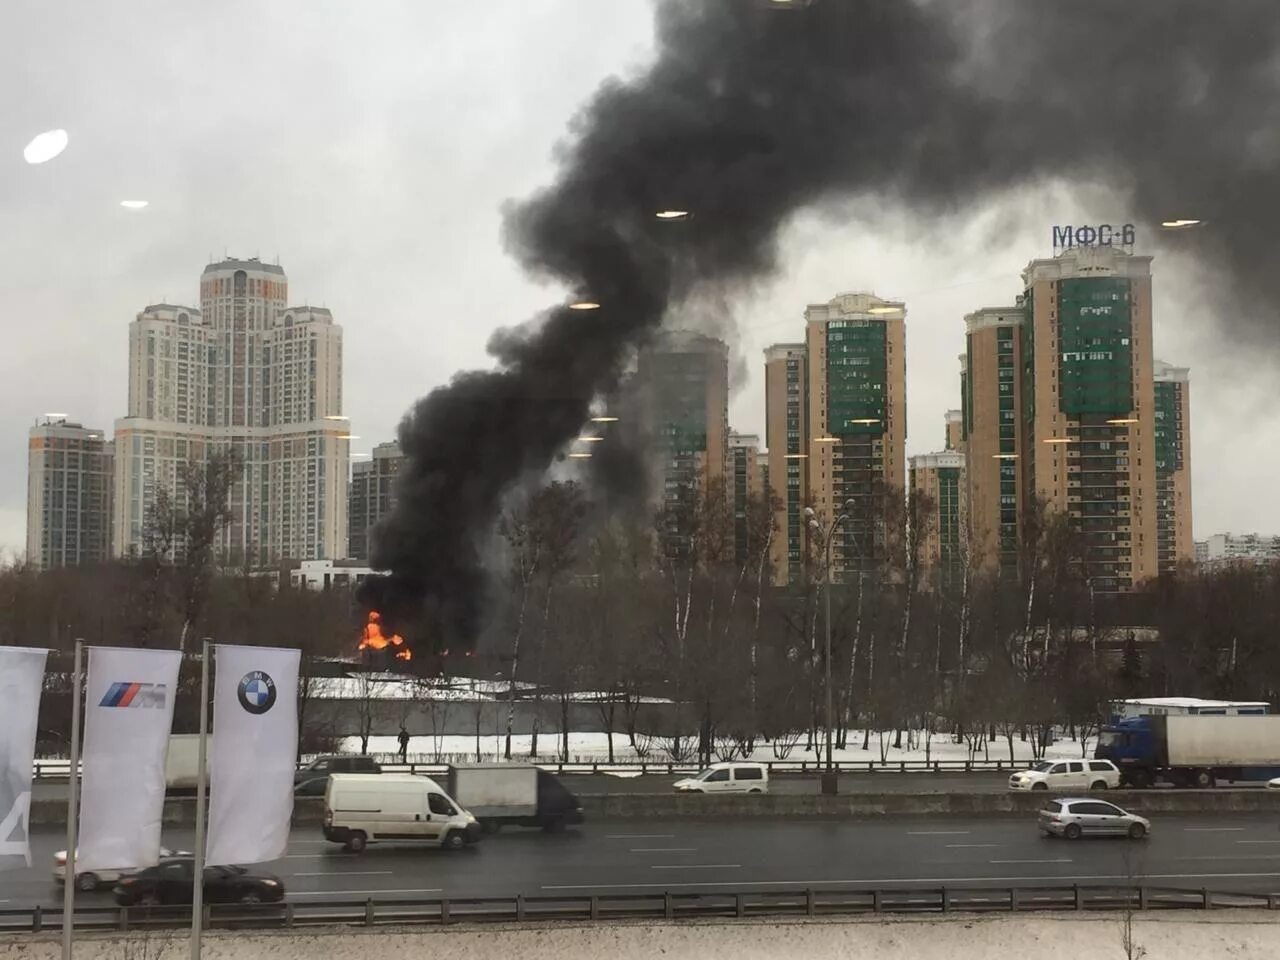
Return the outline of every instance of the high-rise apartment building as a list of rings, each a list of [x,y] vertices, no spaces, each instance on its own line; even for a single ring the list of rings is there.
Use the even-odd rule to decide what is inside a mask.
[[[808,457],[808,380],[806,348],[803,343],[774,344],[765,350],[767,487],[776,507],[774,540],[770,552],[770,565],[774,584],[781,585],[800,580],[803,573],[806,527],[803,511],[808,502],[806,461]]]
[[[39,419],[29,432],[27,528],[27,561],[37,570],[108,560],[110,556],[110,530],[113,447],[100,430],[86,428],[61,416],[48,415]]]
[[[617,432],[631,448],[648,451],[656,468],[649,481],[659,489],[658,504],[673,511],[716,484],[728,484],[728,347],[723,341],[686,330],[662,331],[638,353],[636,369],[621,388],[619,400],[621,419]],[[672,533],[675,541],[684,535]]]
[[[762,509],[767,509],[764,465],[767,461],[761,453],[759,436],[730,432],[728,441],[729,457],[728,471],[730,500],[733,516],[735,565],[742,565],[761,545],[751,543],[751,536],[768,537],[768,530],[763,528],[763,519],[756,513]]]
[[[1155,457],[1156,471],[1158,569],[1161,574],[1173,572],[1179,563],[1194,562],[1195,558],[1192,530],[1192,508],[1190,474],[1190,429],[1189,372],[1187,368],[1175,367],[1157,359],[1153,363]]]
[[[965,508],[965,456],[954,449],[938,452],[913,456],[909,460],[911,493],[917,498],[915,511],[919,540],[920,583],[927,586],[939,583],[945,586],[957,583],[963,574],[963,539],[966,527]]]
[[[1019,405],[1020,375],[1020,341],[1024,320],[1022,307],[985,308],[966,316],[966,352],[962,358],[962,420],[966,458],[966,481],[968,489],[968,522],[971,557],[976,565],[1016,570],[1018,555],[1019,474],[1017,469],[1020,429]]]
[[[905,489],[906,400],[905,305],[865,292],[839,295],[827,303],[810,305],[805,312],[808,385],[808,490],[813,507],[825,525],[849,506],[849,518],[841,527],[831,548],[832,576],[838,579],[847,571],[871,564],[886,546],[882,513],[887,497],[901,497]]]
[[[209,264],[200,279],[200,309],[164,304],[144,308],[130,327],[128,415],[116,422],[116,478],[113,523],[115,553],[125,554],[143,550],[143,530],[157,490],[165,486],[182,501],[178,465],[205,460],[212,451],[232,451],[242,463],[242,475],[231,492],[232,520],[218,545],[224,558],[258,568],[285,559],[341,558],[346,555],[349,425],[342,413],[342,332],[327,309],[307,306],[288,307],[288,281],[281,267],[251,259]]]
[[[1065,515],[1083,542],[1085,572],[1098,593],[1123,592],[1157,573],[1155,410],[1152,377],[1151,257],[1132,255],[1117,247],[1073,247],[1053,258],[1032,261],[1023,273],[1024,290],[1017,307],[982,310],[966,318],[965,427],[975,557],[990,565],[1017,566],[1022,523],[1031,507]]]
[[[351,558],[368,562],[371,548],[371,533],[377,522],[390,511],[394,504],[394,482],[404,458],[398,442],[392,441],[375,446],[370,459],[353,462],[349,497],[348,514],[349,522],[348,551]]]

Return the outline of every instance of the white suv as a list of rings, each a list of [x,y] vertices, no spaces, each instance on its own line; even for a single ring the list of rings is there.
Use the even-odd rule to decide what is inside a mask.
[[[1009,780],[1009,789],[1015,791],[1038,790],[1091,790],[1114,789],[1120,786],[1120,771],[1110,760],[1059,760],[1055,761],[1043,761],[1026,770],[1013,774]]]

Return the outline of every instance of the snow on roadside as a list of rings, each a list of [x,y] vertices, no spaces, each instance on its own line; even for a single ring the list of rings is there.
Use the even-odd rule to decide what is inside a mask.
[[[429,735],[416,735],[412,729],[408,752],[410,761],[428,763],[437,754],[454,757],[476,757],[476,737],[472,735],[449,735],[436,738]],[[572,732],[569,738],[570,762],[605,762],[609,755],[607,734],[600,732]],[[851,731],[846,749],[833,751],[833,759],[841,763],[880,763],[879,735],[872,732],[868,751],[861,750],[863,732]],[[963,761],[969,758],[967,745],[953,743],[948,735],[934,735],[927,759],[942,761]],[[893,734],[887,733],[886,762],[892,764],[904,761],[923,762],[926,758],[922,734],[920,747],[894,750],[891,745]],[[1081,759],[1082,753],[1079,741],[1062,739],[1049,746],[1046,753],[1047,759]],[[615,762],[640,764],[641,760],[625,735],[615,733],[613,739]],[[480,756],[483,761],[501,758],[506,737],[488,734],[480,737]],[[369,739],[369,753],[380,756],[399,755],[397,736],[374,736]],[[539,757],[555,759],[560,747],[560,735],[553,731],[542,731],[539,736]],[[999,738],[977,754],[976,759],[1009,761],[1008,742]],[[806,751],[802,739],[786,759],[791,762],[820,762],[826,758],[823,751]],[[530,748],[530,735],[513,735],[512,740],[512,758],[528,759]],[[1032,744],[1014,737],[1015,763],[1028,764],[1032,761]],[[660,738],[652,738],[646,763],[666,763],[667,759]],[[779,760],[770,744],[758,743],[749,759],[764,762]],[[345,753],[359,753],[359,737],[347,737],[340,741],[339,750]],[[1091,739],[1086,745],[1088,754],[1092,753],[1093,743]]]
[[[380,927],[361,934],[344,927],[329,932],[206,931],[203,946],[204,960],[238,960],[269,955],[277,960],[302,960],[322,954],[331,960],[412,960],[424,956],[444,956],[454,960],[485,960],[492,957],[517,957],[521,960],[575,960],[579,958],[732,957],[736,960],[808,960],[815,957],[866,960],[1021,960],[1034,956],[1104,960],[1125,958],[1120,915],[1002,916],[957,914],[949,916],[812,920],[779,919],[662,923],[536,923],[430,928]],[[1138,914],[1133,921],[1134,940],[1151,960],[1273,960],[1280,946],[1280,930],[1273,916],[1264,912],[1234,911],[1204,914]],[[0,938],[0,960],[58,960],[60,947],[57,936],[24,934]],[[108,933],[79,936],[75,955],[81,960],[114,960],[139,942],[137,934]],[[188,953],[187,941],[180,937],[156,937],[149,943],[154,960],[182,960]]]

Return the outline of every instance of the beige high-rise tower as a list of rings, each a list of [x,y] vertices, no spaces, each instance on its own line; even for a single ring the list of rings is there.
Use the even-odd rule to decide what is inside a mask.
[[[982,310],[967,317],[965,411],[974,554],[981,563],[1016,567],[1025,512],[1039,501],[1047,512],[1066,514],[1084,544],[1085,574],[1098,593],[1124,592],[1157,573],[1155,418],[1152,367],[1151,259],[1110,247],[1076,247],[1053,258],[1032,261],[1023,273],[1025,291],[1017,307]]]
[[[966,316],[966,352],[962,358],[963,372],[962,408],[968,496],[968,532],[972,564],[990,569],[997,565],[1009,570],[1016,570],[1018,550],[1019,475],[1016,462],[1020,448],[1020,345],[1024,318],[1021,306],[982,309]]]
[[[868,292],[839,295],[827,303],[809,306],[805,313],[808,378],[808,482],[811,504],[825,526],[851,503],[849,520],[842,525],[831,550],[833,578],[873,562],[885,544],[879,519],[886,497],[903,497],[905,490],[906,397],[905,306],[900,302],[888,301]]]
[[[911,492],[918,498],[916,509],[920,526],[920,583],[924,586],[955,586],[963,575],[962,541],[966,525],[966,499],[965,456],[957,450],[950,449],[937,452],[912,456],[909,460]]]
[[[806,346],[797,342],[771,345],[765,351],[767,490],[778,506],[770,562],[774,585],[783,585],[800,579],[802,575],[806,533],[803,510],[808,501],[808,388]]]
[[[209,264],[201,274],[201,309],[164,304],[146,307],[129,327],[129,414],[116,422],[116,476],[112,531],[117,555],[144,550],[144,527],[157,490],[164,486],[181,498],[178,465],[203,460],[214,450],[234,451],[244,468],[231,493],[232,519],[219,545],[224,560],[257,568],[285,559],[340,559],[346,554],[349,425],[342,413],[342,332],[326,308],[287,306],[288,284],[282,267],[250,259]]]

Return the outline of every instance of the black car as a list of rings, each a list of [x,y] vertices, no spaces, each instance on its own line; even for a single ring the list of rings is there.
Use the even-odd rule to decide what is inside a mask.
[[[192,903],[193,893],[194,861],[190,858],[170,860],[121,879],[114,889],[115,901],[122,905],[183,905]],[[283,900],[285,892],[282,882],[271,874],[252,874],[242,866],[213,866],[204,869],[204,902],[209,904],[230,903],[273,903]]]
[[[319,757],[306,766],[295,772],[294,793],[298,796],[323,796],[329,775],[335,773],[377,774],[382,772],[379,764],[369,756],[344,756],[334,755]]]

